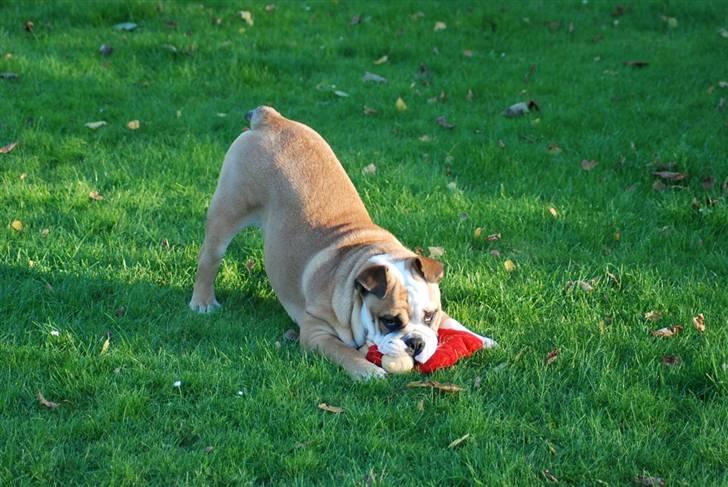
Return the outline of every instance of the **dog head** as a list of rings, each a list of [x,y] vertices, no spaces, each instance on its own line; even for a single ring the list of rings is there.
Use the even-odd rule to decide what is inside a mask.
[[[361,320],[369,339],[378,345],[379,350],[386,355],[410,354],[419,362],[426,362],[432,355],[437,347],[437,331],[442,317],[439,284],[444,275],[444,268],[440,262],[426,257],[418,256],[404,259],[392,259],[385,254],[371,258],[357,277],[357,284],[362,296]]]

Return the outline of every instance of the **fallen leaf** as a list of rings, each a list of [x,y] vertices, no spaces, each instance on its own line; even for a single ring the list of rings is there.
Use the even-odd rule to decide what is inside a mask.
[[[656,179],[652,186],[654,191],[662,191],[666,189],[666,185],[661,181],[662,180]]]
[[[107,125],[107,121],[97,121],[95,122],[89,122],[85,124],[85,126],[93,130],[95,130],[99,128]]]
[[[407,384],[407,388],[430,388],[435,389],[439,391],[449,393],[453,393],[460,392],[464,390],[463,388],[454,384],[448,383],[441,383],[436,381],[430,380],[425,381],[414,381]]]
[[[5,154],[9,153],[14,150],[18,143],[14,142],[1,147],[0,148],[0,154]]]
[[[244,10],[239,12],[239,13],[241,17],[248,25],[252,27],[254,24],[252,13],[249,11]]]
[[[725,28],[721,28],[719,32],[720,36],[724,38],[728,38],[728,29]]]
[[[645,67],[649,65],[649,61],[639,60],[632,60],[628,61],[623,62],[625,65],[630,67],[641,68]]]
[[[452,191],[456,191],[458,189],[457,187],[457,183],[454,181],[450,182],[447,185],[448,190]]]
[[[277,8],[275,4],[269,4],[264,7],[265,11],[271,13],[269,12],[274,12],[276,9]]]
[[[47,228],[43,228],[40,233],[41,237],[45,238],[49,236],[50,230]]]
[[[366,175],[368,175],[375,174],[377,169],[375,164],[374,163],[370,163],[370,164],[366,166],[362,169],[362,173]]]
[[[31,21],[29,20],[24,23],[24,28],[26,31],[27,32],[32,33],[33,31],[34,23]]]
[[[529,112],[528,104],[525,102],[520,102],[515,104],[514,104],[507,108],[503,113],[503,115],[509,118],[513,118],[521,116]]]
[[[657,176],[662,179],[670,181],[680,181],[686,179],[689,175],[686,173],[677,172],[669,171],[658,171],[653,173],[653,175]]]
[[[718,82],[718,86],[721,88],[728,88],[728,81],[722,81],[722,80]]]
[[[374,61],[373,60],[373,64],[378,65],[380,65],[388,62],[388,57],[387,55],[383,55],[383,56]]]
[[[582,160],[581,163],[581,168],[586,171],[589,171],[593,169],[598,163],[598,161],[594,160]]]
[[[362,18],[360,15],[356,15],[354,16],[353,16],[350,22],[350,25],[357,25],[361,24],[362,20]]]
[[[398,97],[395,104],[396,109],[401,112],[407,110],[407,105],[404,100],[400,97]]]
[[[89,193],[89,198],[90,198],[95,201],[100,201],[104,199],[104,198],[101,194],[94,190]]]
[[[245,265],[246,269],[248,272],[252,272],[255,268],[256,266],[256,262],[254,259],[250,258],[246,261]]]
[[[109,333],[107,333],[107,337],[104,342],[100,351],[100,355],[101,355],[105,354],[108,350],[110,345],[110,338],[111,334]]]
[[[365,116],[373,115],[379,112],[375,109],[364,105],[363,108],[363,112]]]
[[[434,26],[433,29],[433,31],[438,31],[445,30],[447,27],[446,23],[445,23],[441,21],[437,21]]]
[[[16,219],[11,222],[10,227],[14,230],[18,232],[19,232],[23,231],[24,227],[24,225],[22,221]]]
[[[683,326],[677,324],[670,327],[666,327],[656,330],[650,332],[653,336],[658,337],[671,337],[676,335],[683,330]]]
[[[675,366],[680,365],[682,362],[682,358],[676,355],[667,355],[662,357],[661,362],[663,365],[670,366]]]
[[[716,107],[716,110],[721,112],[725,110],[726,103],[725,98],[726,97],[721,97]]]
[[[126,308],[123,306],[121,306],[115,310],[115,315],[120,318],[124,316],[126,312]]]
[[[438,116],[436,120],[437,124],[446,129],[452,129],[456,126],[449,122],[445,116]]]
[[[456,447],[460,445],[471,436],[470,435],[469,433],[453,441],[448,445],[448,449],[451,449]]]
[[[140,121],[138,120],[132,120],[127,123],[127,127],[132,130],[136,130],[140,128]]]
[[[349,97],[349,94],[346,92],[339,90],[335,90],[334,93],[336,96],[343,97]]]
[[[558,144],[550,144],[547,149],[549,153],[556,155],[562,152],[562,150]]]
[[[12,72],[0,72],[0,79],[7,80],[17,80],[20,76],[16,73]]]
[[[497,241],[501,239],[501,233],[493,233],[495,234],[490,234],[485,237],[485,240],[488,241]]]
[[[326,403],[320,403],[318,406],[319,409],[336,414],[340,414],[344,412],[344,409],[339,407],[327,405]]]
[[[431,141],[431,137],[429,135],[425,134],[424,134],[418,138],[420,141],[425,142],[429,142]]]
[[[473,56],[473,51],[469,49],[467,49],[463,51],[463,56],[468,58],[472,58]]]
[[[669,27],[673,29],[678,27],[678,22],[676,18],[663,15],[662,14],[661,19],[661,20],[667,23]]]
[[[556,447],[550,442],[546,440],[546,444],[549,451],[552,455],[556,455],[557,453]]]
[[[213,452],[215,448],[214,447],[214,446],[209,445],[211,446],[207,446],[204,450],[205,453],[209,454]]]
[[[500,251],[496,249],[493,249],[489,251],[489,254],[494,257],[500,257],[501,255]]]
[[[429,257],[435,259],[440,257],[444,255],[445,251],[443,247],[435,246],[433,247],[428,247]]]
[[[570,290],[577,286],[583,291],[588,293],[593,291],[594,289],[592,282],[583,280],[579,280],[575,281],[568,281],[566,286],[567,290]]]
[[[37,394],[37,398],[41,405],[42,405],[49,409],[54,409],[60,406],[60,404],[55,402],[49,401],[45,398],[41,392],[39,391]]]
[[[476,376],[473,383],[473,387],[474,389],[478,389],[482,386],[481,385],[482,380],[480,376]]]
[[[130,22],[124,22],[122,23],[114,24],[113,29],[121,31],[131,31],[135,30],[138,26],[136,23]]]
[[[419,11],[415,13],[411,15],[410,14],[411,19],[416,21],[417,20],[420,18],[422,18],[426,15],[423,12]]]
[[[692,322],[695,328],[698,332],[703,333],[705,330],[704,316],[702,312],[696,316],[692,318]]]
[[[102,56],[106,57],[110,56],[113,52],[113,47],[107,44],[102,44],[99,49],[99,54]]]
[[[664,487],[665,483],[664,479],[659,477],[645,476],[638,476],[635,480],[635,484],[646,487]]]
[[[480,237],[482,233],[482,228],[478,227],[474,230],[473,234],[474,238],[480,238]]]
[[[555,483],[559,483],[559,481],[548,469],[544,469],[542,473],[545,478],[549,481]]]
[[[417,410],[421,412],[424,411],[425,407],[424,400],[419,400],[417,404]]]
[[[474,96],[473,90],[469,88],[466,95],[466,101],[470,102],[473,100]]]
[[[555,362],[560,352],[559,348],[557,347],[548,353],[546,357],[544,362],[546,366],[547,366]]]
[[[551,215],[555,218],[559,218],[559,214],[556,208],[554,207],[549,207],[548,210]]]
[[[503,266],[506,272],[511,273],[515,271],[516,269],[516,264],[510,259],[508,259],[503,262]]]
[[[367,82],[369,81],[377,83],[385,83],[388,81],[383,77],[378,75],[367,71],[368,72],[365,72],[362,78],[362,81]]]

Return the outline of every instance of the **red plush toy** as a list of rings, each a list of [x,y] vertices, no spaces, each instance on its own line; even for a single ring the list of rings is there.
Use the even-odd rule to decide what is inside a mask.
[[[454,365],[459,359],[470,356],[476,351],[484,347],[484,342],[476,335],[472,333],[455,329],[448,329],[440,328],[438,331],[438,346],[435,352],[426,363],[416,363],[415,368],[423,373],[429,374],[436,370]],[[366,356],[367,360],[379,366],[382,366],[382,355],[379,351],[376,345],[371,345],[368,349]]]

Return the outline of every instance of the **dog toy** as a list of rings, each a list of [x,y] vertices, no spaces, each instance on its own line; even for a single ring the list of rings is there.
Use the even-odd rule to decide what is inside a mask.
[[[467,331],[439,328],[438,333],[438,347],[430,359],[424,363],[415,363],[410,355],[404,355],[392,357],[381,354],[376,345],[369,345],[366,355],[367,360],[384,368],[388,373],[404,373],[414,368],[427,375],[439,369],[450,367],[462,358],[468,357],[478,350],[484,348],[484,342],[476,335]]]

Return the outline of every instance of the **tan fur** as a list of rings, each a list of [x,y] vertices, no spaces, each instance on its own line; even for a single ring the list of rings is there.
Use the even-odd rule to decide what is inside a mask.
[[[363,344],[359,313],[362,305],[361,293],[356,289],[356,278],[374,255],[387,254],[397,259],[413,259],[415,254],[401,245],[390,233],[374,224],[356,190],[328,144],[311,128],[285,118],[272,108],[259,106],[252,114],[251,128],[236,139],[225,156],[217,187],[208,211],[205,238],[200,252],[191,308],[206,313],[218,306],[214,292],[214,279],[227,246],[238,231],[248,225],[260,225],[264,239],[265,268],[272,286],[285,309],[300,328],[300,339],[302,347],[319,351],[344,368],[355,378],[366,378],[384,375],[382,370],[362,357],[354,348]],[[367,295],[369,307],[379,313],[402,315],[408,314],[407,293],[401,284],[392,279],[384,300]],[[435,274],[438,267],[428,263],[425,268]]]

